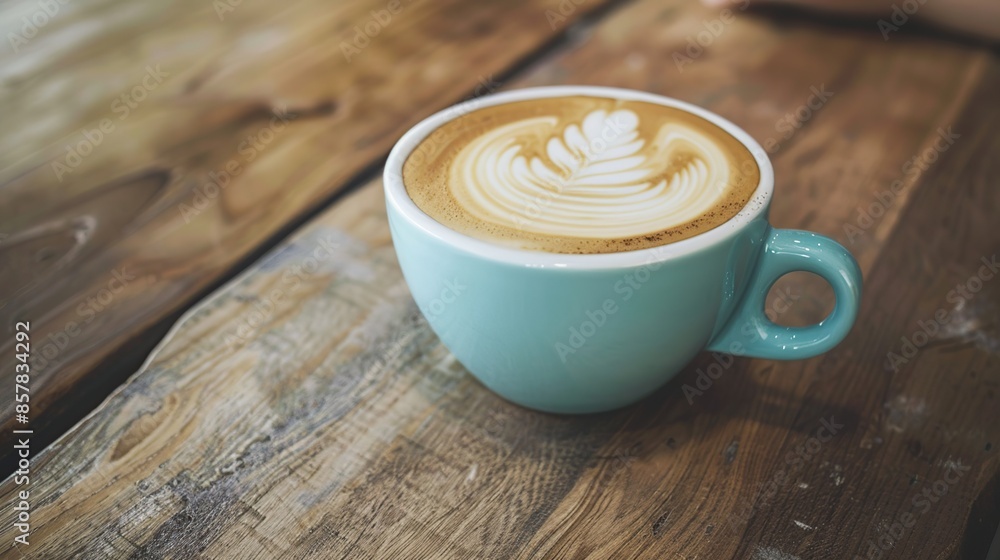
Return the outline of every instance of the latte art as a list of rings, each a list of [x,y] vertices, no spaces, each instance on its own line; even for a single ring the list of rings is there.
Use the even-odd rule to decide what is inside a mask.
[[[723,153],[699,132],[677,125],[664,125],[657,139],[645,140],[638,135],[638,115],[625,109],[610,114],[598,109],[585,116],[579,126],[574,123],[559,131],[557,117],[538,117],[504,125],[477,137],[458,153],[453,164],[458,179],[454,194],[468,211],[483,220],[496,222],[539,234],[600,238],[633,236],[692,220],[713,206],[728,181],[728,167]],[[518,139],[533,136],[532,131],[550,136],[543,156],[528,157]],[[642,150],[651,141],[655,148]]]
[[[538,99],[483,108],[451,121],[433,132],[404,164],[403,175],[407,191],[420,208],[437,220],[461,232],[490,241],[541,251],[594,253],[638,249],[676,241],[715,227],[735,215],[747,202],[758,181],[758,169],[744,146],[713,124],[681,110],[648,103],[584,97]]]

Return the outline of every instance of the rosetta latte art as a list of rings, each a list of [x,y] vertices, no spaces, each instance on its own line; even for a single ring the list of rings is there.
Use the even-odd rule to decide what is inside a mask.
[[[436,221],[462,234],[508,247],[556,253],[605,253],[643,249],[680,241],[715,228],[732,218],[747,204],[760,179],[759,169],[747,147],[716,124],[682,109],[649,102],[581,95],[530,99],[476,108],[444,123],[424,137],[403,164],[403,182],[414,204]]]
[[[456,157],[450,174],[457,179],[452,186],[465,208],[479,218],[536,233],[573,237],[612,238],[638,235],[693,220],[714,207],[728,182],[729,166],[724,153],[709,139],[691,128],[675,124],[663,124],[655,138],[640,138],[638,115],[625,109],[608,113],[600,109],[587,114],[579,124],[570,124],[557,135],[558,118],[545,116],[517,121],[495,128],[472,140]],[[527,156],[521,139],[550,136],[540,157]]]

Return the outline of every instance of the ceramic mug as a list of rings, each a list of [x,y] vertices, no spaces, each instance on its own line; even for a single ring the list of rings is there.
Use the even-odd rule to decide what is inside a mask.
[[[816,233],[772,228],[766,219],[774,187],[772,167],[762,147],[740,128],[713,113],[681,101],[642,92],[605,87],[563,86],[522,89],[475,99],[430,116],[409,130],[392,149],[385,166],[384,185],[391,234],[401,269],[417,305],[440,340],[477,379],[504,398],[529,408],[558,413],[588,413],[614,409],[635,402],[664,385],[702,350],[769,359],[804,359],[828,351],[845,337],[856,318],[861,293],[861,272],[852,255],[839,243]],[[478,240],[449,229],[420,210],[408,196],[401,177],[404,162],[426,135],[456,117],[485,106],[572,94],[642,101],[682,109],[721,127],[749,149],[760,171],[760,181],[750,200],[738,214],[720,226],[687,239],[647,249],[607,254],[559,254],[515,249]],[[837,297],[834,311],[820,323],[806,327],[778,326],[763,313],[766,294],[777,279],[792,271],[809,271],[826,279]]]

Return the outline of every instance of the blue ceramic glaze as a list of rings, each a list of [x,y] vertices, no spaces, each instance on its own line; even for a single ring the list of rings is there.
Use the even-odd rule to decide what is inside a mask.
[[[773,187],[773,171],[762,148],[738,127],[711,113],[679,101],[638,92],[608,88],[565,86],[520,90],[478,99],[431,116],[402,137],[387,161],[385,179],[388,218],[399,263],[415,301],[442,342],[477,380],[503,397],[529,408],[558,413],[584,413],[610,410],[635,402],[665,384],[702,350],[773,359],[803,359],[828,351],[846,336],[856,317],[861,291],[861,273],[851,254],[835,241],[815,233],[771,228],[766,219]],[[477,240],[450,230],[420,211],[406,194],[401,178],[402,163],[422,138],[448,120],[480,107],[525,99],[559,95],[587,95],[640,100],[683,108],[723,127],[750,149],[761,171],[761,181],[750,202],[737,216],[717,228],[682,241],[644,250],[610,254],[566,255],[512,249]],[[773,324],[764,313],[764,297],[777,279],[791,271],[812,271],[832,284],[837,300],[834,312],[816,326],[786,327]]]

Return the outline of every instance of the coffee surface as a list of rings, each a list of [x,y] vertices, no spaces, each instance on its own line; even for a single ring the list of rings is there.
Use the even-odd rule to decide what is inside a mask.
[[[569,96],[520,101],[476,109],[451,120],[426,136],[403,164],[403,181],[409,196],[424,213],[453,230],[489,242],[524,249],[558,253],[605,253],[643,249],[682,240],[712,229],[732,218],[747,204],[759,181],[759,169],[748,148],[715,124],[683,110],[645,102],[586,96]]]

